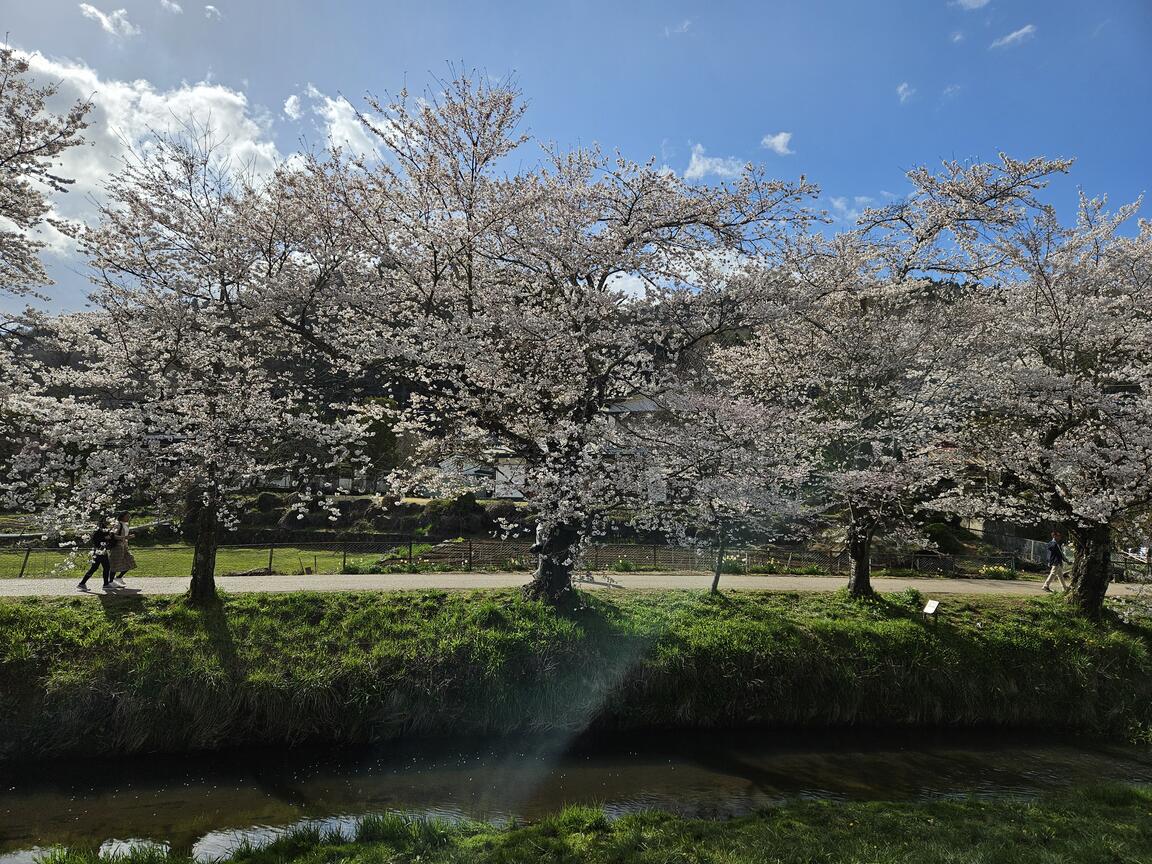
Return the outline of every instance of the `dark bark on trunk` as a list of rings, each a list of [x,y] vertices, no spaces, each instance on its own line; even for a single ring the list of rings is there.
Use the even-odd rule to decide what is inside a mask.
[[[546,601],[556,606],[573,595],[572,576],[575,548],[580,539],[580,531],[574,525],[555,525],[546,535],[538,531],[535,549],[538,553],[538,566],[533,578],[523,589],[525,598]]]
[[[215,500],[202,505],[198,514],[194,550],[194,556],[189,593],[190,600],[195,603],[209,603],[218,600],[214,578],[218,538],[218,515]]]
[[[852,597],[867,597],[874,594],[870,579],[870,547],[875,527],[855,517],[851,517],[849,524],[847,538],[850,571],[848,589]]]
[[[1071,585],[1068,595],[1068,600],[1080,614],[1097,619],[1103,611],[1103,605],[1111,574],[1112,535],[1110,526],[1106,524],[1095,524],[1088,526],[1072,526],[1071,533],[1075,557],[1072,568]]]
[[[710,593],[714,594],[718,593],[718,587],[720,580],[726,547],[726,536],[722,529],[719,534],[718,543],[718,547],[715,562],[714,577],[710,589]]]

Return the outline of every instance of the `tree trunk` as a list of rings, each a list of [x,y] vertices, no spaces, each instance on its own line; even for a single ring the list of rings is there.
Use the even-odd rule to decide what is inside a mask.
[[[717,554],[715,561],[714,577],[710,589],[710,593],[717,594],[723,565],[726,546],[726,536],[722,529],[719,533]]]
[[[870,578],[870,547],[875,527],[870,524],[854,516],[849,521],[847,536],[850,574],[848,587],[850,595],[854,597],[867,597],[873,594]]]
[[[523,589],[526,598],[547,601],[555,606],[572,594],[572,576],[575,548],[580,538],[580,531],[573,525],[557,525],[546,531],[538,528],[536,545],[532,548],[538,553],[538,566],[533,578]]]
[[[218,514],[215,499],[200,506],[197,522],[189,599],[195,603],[210,603],[217,599],[214,577],[217,549]]]
[[[1094,524],[1089,526],[1072,526],[1071,533],[1075,557],[1072,568],[1071,585],[1067,599],[1081,614],[1091,618],[1098,618],[1103,610],[1103,605],[1111,574],[1112,537],[1110,524]]]

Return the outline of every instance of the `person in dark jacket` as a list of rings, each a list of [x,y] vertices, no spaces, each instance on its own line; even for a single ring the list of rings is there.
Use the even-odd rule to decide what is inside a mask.
[[[1052,538],[1047,545],[1047,562],[1050,568],[1048,576],[1043,585],[1043,591],[1051,591],[1051,583],[1054,578],[1059,578],[1062,590],[1067,591],[1064,575],[1066,560],[1062,547],[1062,535],[1058,532],[1054,531],[1051,536]]]
[[[102,520],[92,533],[90,540],[92,548],[91,557],[91,565],[78,584],[77,588],[81,591],[87,591],[87,581],[98,569],[102,570],[102,583],[105,590],[109,589],[111,585],[111,579],[109,557],[109,548],[115,539],[113,533],[108,529],[106,520]]]

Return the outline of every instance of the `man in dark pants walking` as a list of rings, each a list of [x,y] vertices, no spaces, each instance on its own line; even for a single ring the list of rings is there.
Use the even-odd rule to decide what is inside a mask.
[[[77,588],[81,591],[87,591],[86,582],[98,569],[102,569],[102,577],[103,587],[106,591],[112,587],[109,558],[109,546],[114,538],[112,534],[106,527],[106,521],[102,520],[91,536],[92,551],[91,556],[91,565],[78,584]]]
[[[1058,532],[1054,531],[1051,536],[1052,538],[1047,545],[1047,562],[1050,568],[1049,574],[1043,585],[1043,591],[1051,591],[1050,584],[1054,578],[1059,578],[1062,590],[1067,591],[1067,586],[1063,575],[1066,561],[1061,545],[1062,535]]]

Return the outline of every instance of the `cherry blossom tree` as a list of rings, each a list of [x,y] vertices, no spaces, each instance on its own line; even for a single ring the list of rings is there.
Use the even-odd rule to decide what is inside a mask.
[[[438,466],[450,455],[476,455],[497,448],[522,465],[524,493],[538,514],[539,568],[527,592],[554,602],[568,595],[577,546],[628,493],[616,481],[618,448],[609,444],[609,408],[632,397],[658,391],[678,356],[712,334],[740,325],[741,312],[727,290],[724,255],[767,256],[784,233],[802,220],[808,184],[771,181],[752,168],[733,185],[696,187],[657,167],[604,156],[597,148],[561,154],[545,147],[543,164],[526,170],[511,155],[527,141],[515,130],[524,110],[515,90],[461,77],[425,100],[414,103],[404,95],[387,105],[375,102],[367,125],[379,141],[383,157],[333,174],[334,187],[359,217],[364,245],[378,272],[363,284],[362,325],[377,329],[390,357],[404,356],[411,375],[402,421],[427,432],[424,462]]]
[[[192,125],[174,134],[160,134],[109,183],[99,225],[78,237],[93,270],[95,313],[60,317],[54,323],[57,344],[75,346],[69,361],[41,369],[38,395],[28,399],[28,422],[16,468],[26,478],[23,493],[54,530],[70,529],[132,495],[193,514],[197,524],[190,596],[198,602],[212,599],[218,525],[234,516],[234,498],[264,476],[298,467],[315,473],[354,456],[361,423],[328,397],[327,380],[302,374],[315,344],[303,338],[326,316],[310,302],[310,288],[330,277],[350,248],[339,231],[319,231],[321,217],[284,192],[287,180],[253,178],[221,158],[210,130]]]
[[[798,437],[787,433],[791,418],[784,407],[735,396],[707,365],[685,373],[678,385],[661,393],[653,405],[657,410],[636,415],[618,414],[618,437],[640,484],[646,485],[633,496],[636,525],[666,533],[683,545],[712,552],[714,564],[710,593],[717,593],[730,541],[777,531],[802,512],[798,500],[799,482],[806,475],[803,467],[808,454],[791,449]]]
[[[857,597],[871,594],[870,561],[872,539],[885,524],[909,518],[916,508],[938,496],[961,471],[953,446],[967,415],[963,395],[974,357],[968,345],[980,322],[977,279],[999,260],[990,250],[992,240],[1018,224],[1051,173],[1065,169],[1068,163],[1038,159],[1022,163],[1003,156],[1000,163],[968,166],[948,162],[938,175],[919,168],[908,174],[915,191],[903,201],[863,214],[857,229],[826,240],[815,235],[794,242],[788,258],[788,279],[777,270],[763,272],[762,316],[768,323],[758,327],[749,342],[731,349],[721,363],[740,391],[767,404],[791,406],[795,416],[791,429],[819,456],[807,480],[811,495],[844,518],[851,571],[848,590]]]
[[[1074,226],[1063,225],[1054,207],[1043,207],[993,247],[1003,258],[997,269],[1000,289],[988,297],[990,324],[973,388],[980,410],[964,442],[992,481],[964,490],[974,504],[995,515],[1032,521],[1050,520],[1067,525],[1075,554],[1069,600],[1086,615],[1099,616],[1109,580],[1114,531],[1124,523],[1138,522],[1152,503],[1152,317],[1147,300],[1152,296],[1152,225],[1141,221],[1135,233],[1124,233],[1139,204],[1108,213],[1105,200],[1082,198]]]

